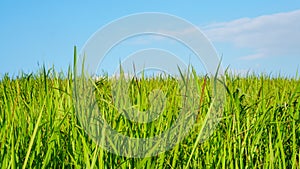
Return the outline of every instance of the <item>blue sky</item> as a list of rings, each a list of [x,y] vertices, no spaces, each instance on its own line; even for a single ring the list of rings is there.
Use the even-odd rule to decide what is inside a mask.
[[[251,70],[258,73],[263,72],[276,74],[280,73],[289,76],[294,76],[298,68],[300,69],[300,1],[289,0],[285,1],[222,1],[182,1],[170,0],[160,1],[156,0],[150,1],[109,1],[105,2],[97,1],[51,1],[47,3],[38,1],[15,1],[1,0],[0,5],[0,50],[0,77],[6,73],[17,75],[20,71],[33,72],[39,69],[43,63],[48,66],[54,65],[59,70],[66,70],[73,60],[73,46],[77,45],[79,51],[91,35],[100,28],[114,20],[127,15],[143,12],[159,12],[168,13],[183,18],[199,27],[213,43],[223,60],[223,68],[228,66],[231,70],[242,73]]]

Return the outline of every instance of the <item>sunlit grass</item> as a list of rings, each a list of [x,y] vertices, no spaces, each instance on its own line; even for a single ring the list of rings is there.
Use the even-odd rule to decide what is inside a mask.
[[[300,109],[300,79],[280,77],[276,78],[263,75],[259,76],[250,75],[242,77],[226,74],[226,103],[221,121],[211,136],[203,143],[195,144],[201,127],[201,123],[209,109],[212,101],[210,97],[211,89],[207,87],[203,88],[205,77],[199,77],[199,96],[203,93],[198,119],[193,129],[186,138],[171,150],[153,157],[143,158],[127,158],[113,154],[97,146],[85,132],[77,118],[72,98],[73,82],[73,75],[71,69],[67,75],[59,74],[53,69],[48,70],[40,69],[42,71],[28,75],[22,74],[13,79],[5,75],[0,82],[0,163],[2,168],[95,168],[185,168],[229,168],[299,168],[300,156],[300,119],[299,115]],[[123,117],[112,107],[111,88],[111,79],[105,76],[96,83],[99,88],[95,91],[99,97],[98,103],[104,116],[112,127],[121,133],[136,137],[146,137],[159,134],[172,125],[177,117],[178,110],[181,104],[178,94],[181,90],[176,87],[176,79],[170,78],[146,78],[139,80],[133,78],[129,89],[130,101],[141,110],[146,110],[150,107],[146,95],[154,89],[160,88],[167,96],[166,108],[156,123],[142,124],[133,123]]]

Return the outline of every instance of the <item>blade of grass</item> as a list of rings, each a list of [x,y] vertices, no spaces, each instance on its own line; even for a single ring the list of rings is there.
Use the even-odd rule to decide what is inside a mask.
[[[47,98],[46,100],[46,97],[43,99],[44,101],[42,105],[41,109],[39,113],[38,119],[37,119],[33,133],[30,140],[29,145],[25,158],[22,169],[25,169],[29,158],[30,154],[35,138],[36,135],[39,127],[42,116],[46,102]]]

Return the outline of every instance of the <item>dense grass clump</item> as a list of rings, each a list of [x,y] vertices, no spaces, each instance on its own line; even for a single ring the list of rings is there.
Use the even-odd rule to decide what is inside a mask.
[[[6,75],[0,80],[0,162],[1,168],[120,168],[245,168],[299,168],[300,164],[300,83],[299,79],[279,77],[275,78],[263,75],[242,77],[227,74],[224,84],[226,89],[226,101],[222,118],[216,129],[211,136],[201,144],[197,142],[201,122],[209,108],[212,101],[210,88],[204,86],[206,82],[205,77],[199,77],[199,96],[203,94],[197,122],[188,136],[171,150],[153,157],[141,158],[127,158],[110,153],[97,146],[85,132],[77,118],[73,102],[72,93],[74,83],[71,71],[66,75],[59,74],[52,69],[47,71],[43,68],[41,72],[29,75],[21,74],[13,79]],[[98,97],[98,105],[107,113],[103,115],[113,127],[121,133],[130,135],[136,133],[135,137],[143,137],[161,133],[173,123],[181,103],[176,94],[181,91],[176,86],[176,78],[143,78],[138,81],[134,79],[128,89],[131,103],[142,110],[147,110],[149,106],[149,101],[145,95],[157,87],[166,93],[167,99],[166,105],[167,109],[157,123],[143,124],[133,124],[128,120],[118,115],[115,109],[111,107],[111,78],[104,77],[99,81],[95,82],[99,89],[95,91]]]

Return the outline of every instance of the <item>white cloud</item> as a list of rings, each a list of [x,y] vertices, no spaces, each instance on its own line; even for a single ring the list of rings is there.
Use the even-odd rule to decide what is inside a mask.
[[[239,59],[242,60],[252,60],[265,57],[267,56],[262,53],[258,53],[256,54],[252,54],[240,57]]]
[[[237,47],[242,48],[253,49],[255,53],[251,55],[242,57],[239,59],[248,60],[255,59],[263,57],[276,56],[296,56],[300,54],[300,10],[289,12],[261,16],[254,18],[243,18],[227,22],[217,23],[202,27],[207,36],[214,42],[219,42],[232,43]]]

